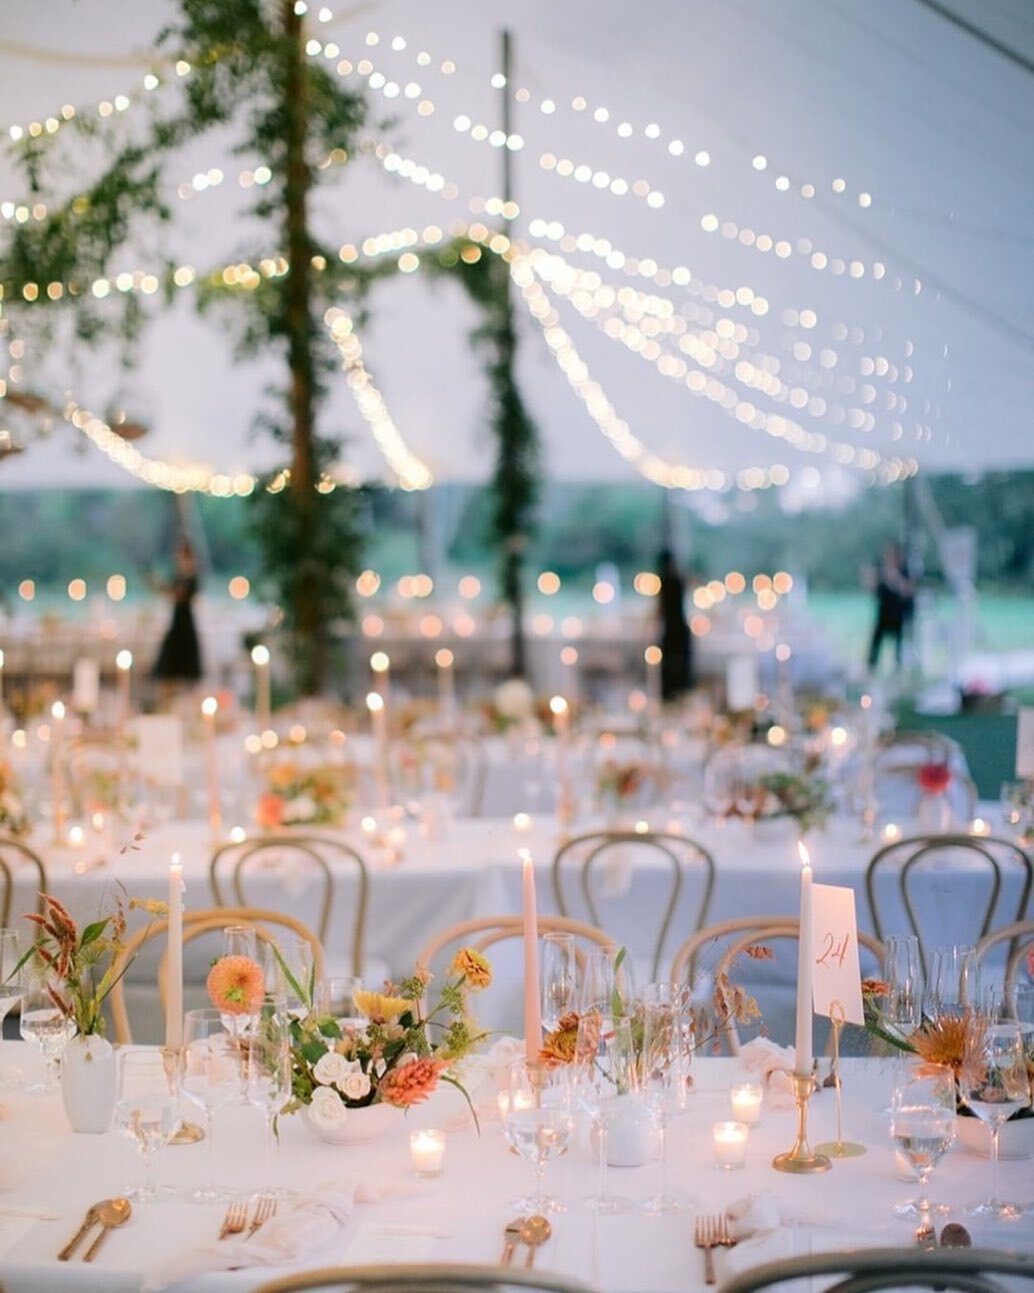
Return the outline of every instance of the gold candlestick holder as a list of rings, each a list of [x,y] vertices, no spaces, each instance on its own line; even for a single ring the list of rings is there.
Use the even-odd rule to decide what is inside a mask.
[[[796,1103],[797,1119],[796,1141],[790,1151],[775,1156],[772,1166],[777,1170],[794,1174],[807,1174],[829,1170],[832,1164],[830,1158],[811,1149],[808,1143],[807,1132],[808,1101],[816,1088],[816,1082],[813,1076],[794,1073],[791,1078]]]
[[[830,1078],[825,1085],[832,1085],[834,1089],[835,1103],[836,1141],[820,1143],[816,1148],[816,1153],[834,1158],[856,1157],[866,1154],[866,1147],[858,1142],[844,1141],[843,1130],[842,1086],[840,1071],[840,1038],[845,1019],[845,1013],[840,1001],[832,1001],[830,1008],[833,1036],[833,1053]]]
[[[183,1053],[182,1049],[162,1046],[161,1051],[166,1077],[171,1090],[178,1094]],[[178,1129],[169,1140],[169,1145],[182,1145],[198,1143],[205,1138],[205,1132],[200,1126],[187,1120],[183,1120]]]

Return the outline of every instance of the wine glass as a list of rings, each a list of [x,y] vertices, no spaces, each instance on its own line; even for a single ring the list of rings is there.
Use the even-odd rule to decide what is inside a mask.
[[[239,955],[257,961],[257,932],[253,926],[239,924],[226,926],[223,930],[223,956]]]
[[[627,1211],[629,1201],[609,1194],[607,1181],[607,1145],[610,1128],[620,1114],[627,1111],[639,1092],[638,1070],[630,1023],[627,1017],[611,1018],[603,1012],[610,1010],[610,1000],[584,1011],[579,1021],[576,1042],[574,1082],[576,1098],[589,1117],[597,1140],[599,1160],[599,1191],[587,1201],[590,1208],[600,1214]]]
[[[271,1172],[277,1117],[292,1096],[291,1019],[282,997],[266,995],[251,1020],[243,1058],[248,1101],[263,1111],[265,1120],[264,1165],[264,1194],[273,1197],[282,1197],[282,1192],[273,1188]]]
[[[7,1049],[2,1043],[4,1019],[22,996],[22,980],[24,967],[20,966],[21,952],[18,929],[3,927],[0,931],[0,1052]],[[0,1089],[9,1089],[20,1084],[21,1074],[14,1066],[2,1065],[0,1069]]]
[[[562,1202],[546,1194],[544,1188],[545,1170],[548,1162],[566,1151],[572,1130],[571,1090],[570,1075],[565,1067],[549,1067],[537,1062],[522,1060],[509,1066],[508,1092],[504,1116],[504,1130],[511,1147],[535,1166],[535,1194],[513,1205],[528,1215],[563,1212],[566,1208]]]
[[[561,1018],[576,1008],[577,969],[575,939],[573,934],[564,932],[547,932],[542,939],[542,1018],[545,1029],[551,1031],[556,1028]]]
[[[74,1020],[57,1005],[61,985],[48,973],[35,967],[24,971],[20,1031],[22,1039],[34,1041],[39,1047],[44,1063],[44,1076],[42,1081],[27,1088],[31,1093],[49,1095],[57,1091],[61,1054],[66,1044],[78,1032]]]
[[[315,966],[312,946],[305,938],[290,940],[284,947],[271,942],[265,944],[263,954],[263,970],[265,984],[268,992],[283,999],[289,1014],[297,1018],[304,1016],[315,1003],[316,991]]]
[[[167,1066],[163,1054],[155,1051],[128,1051],[120,1057],[118,1076],[118,1090],[114,1113],[114,1128],[135,1143],[140,1151],[144,1164],[144,1179],[140,1186],[126,1192],[129,1196],[142,1202],[155,1201],[168,1195],[156,1185],[154,1174],[154,1159],[159,1150],[165,1147],[182,1124],[175,1070]]]
[[[919,1178],[922,1197],[894,1205],[893,1212],[898,1217],[920,1220],[923,1225],[928,1224],[931,1214],[949,1212],[947,1205],[931,1202],[926,1195],[929,1179],[943,1155],[954,1141],[956,1116],[956,1087],[954,1074],[951,1068],[909,1059],[900,1067],[891,1102],[891,1134],[897,1147],[907,1159]]]
[[[918,938],[914,935],[888,936],[885,942],[885,963],[887,978],[887,992],[882,1011],[882,1021],[901,1038],[907,1037],[918,1028],[922,1020],[923,982]]]
[[[1021,1027],[1015,1022],[978,1024],[971,1053],[960,1072],[960,1087],[962,1098],[973,1112],[989,1125],[991,1135],[992,1193],[990,1198],[967,1209],[970,1214],[1002,1220],[1016,1219],[1025,1213],[1022,1205],[1003,1201],[998,1198],[998,1156],[1000,1127],[1010,1116],[1031,1103],[1031,1087],[1027,1069]]]
[[[656,1123],[660,1141],[659,1192],[645,1203],[645,1211],[652,1214],[666,1214],[682,1211],[682,1200],[667,1192],[667,1128],[671,1118],[685,1111],[689,1092],[690,1044],[692,1030],[686,1026],[686,990],[677,983],[655,983],[647,986],[642,995],[643,1037],[640,1070],[645,1100]]]
[[[205,1008],[188,1011],[184,1017],[183,1068],[181,1078],[181,1091],[204,1112],[209,1150],[209,1183],[195,1190],[192,1197],[199,1202],[225,1202],[229,1196],[227,1191],[213,1183],[215,1161],[213,1127],[215,1111],[239,1101],[244,1084],[241,1063],[242,1045],[226,1022],[226,1016],[216,1009]]]
[[[321,979],[317,985],[316,998],[314,1004],[318,1015],[332,1018],[340,1025],[354,1028],[365,1027],[366,1021],[355,1005],[355,994],[363,989],[363,980],[356,976],[335,976]]]
[[[582,968],[581,984],[578,994],[579,1012],[597,1008],[608,1018],[624,1013],[624,1003],[631,1002],[635,996],[632,967],[626,956],[601,947],[594,946],[587,951]]]
[[[962,1016],[971,1005],[979,1000],[979,973],[974,946],[966,944],[955,944],[934,948],[931,953],[924,1003],[924,1013],[933,1017],[940,1015]]]

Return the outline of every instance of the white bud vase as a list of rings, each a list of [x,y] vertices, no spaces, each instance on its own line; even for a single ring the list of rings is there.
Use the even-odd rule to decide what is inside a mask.
[[[641,1166],[657,1156],[659,1145],[658,1127],[655,1120],[643,1101],[633,1096],[617,1096],[618,1110],[608,1125],[606,1144],[607,1164],[616,1167],[632,1167]],[[594,1151],[598,1148],[599,1130],[593,1127],[590,1138]]]
[[[74,1036],[64,1047],[61,1064],[61,1089],[65,1112],[72,1130],[78,1133],[102,1134],[109,1129],[114,1111],[117,1081],[115,1053],[109,1042],[100,1035]]]

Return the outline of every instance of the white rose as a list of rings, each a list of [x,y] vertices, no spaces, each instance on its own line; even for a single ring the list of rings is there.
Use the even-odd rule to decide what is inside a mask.
[[[313,1075],[316,1081],[324,1086],[339,1085],[341,1081],[350,1071],[350,1064],[343,1056],[334,1051],[327,1051],[316,1063],[313,1070]]]
[[[309,1108],[310,1116],[318,1125],[329,1128],[337,1128],[347,1116],[348,1111],[336,1090],[328,1086],[320,1086],[314,1090]]]
[[[515,677],[502,683],[496,689],[494,695],[494,705],[499,714],[505,718],[519,720],[530,717],[534,710],[534,694],[526,682]]]
[[[303,794],[296,797],[286,804],[284,812],[284,822],[309,822],[315,817],[317,810],[316,802],[309,796]]]
[[[371,1087],[371,1082],[369,1078],[362,1070],[358,1061],[352,1061],[349,1065],[349,1070],[343,1077],[336,1080],[336,1085],[348,1100],[359,1100],[369,1094]]]

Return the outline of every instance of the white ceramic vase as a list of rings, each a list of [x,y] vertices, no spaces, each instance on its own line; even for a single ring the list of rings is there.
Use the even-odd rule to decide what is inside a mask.
[[[378,1103],[363,1107],[346,1109],[341,1121],[332,1125],[312,1117],[308,1106],[302,1109],[303,1122],[320,1139],[327,1143],[337,1145],[355,1145],[367,1143],[381,1138],[402,1121],[405,1110],[388,1104]]]
[[[110,1128],[116,1096],[117,1078],[115,1053],[110,1043],[100,1035],[74,1036],[65,1046],[61,1062],[61,1089],[65,1112],[72,1130],[78,1133],[102,1134]]]

